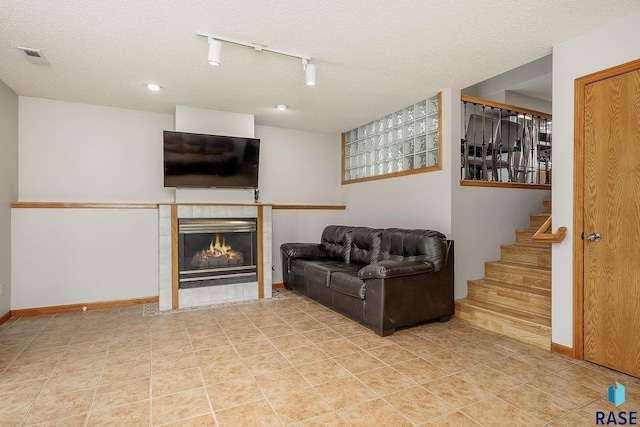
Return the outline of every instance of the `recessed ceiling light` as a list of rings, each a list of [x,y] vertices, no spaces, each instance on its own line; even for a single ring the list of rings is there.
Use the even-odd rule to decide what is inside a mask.
[[[283,104],[278,104],[277,106],[276,104],[276,109],[280,111],[284,111],[288,109],[288,106]]]
[[[148,83],[144,85],[150,90],[155,91],[159,91],[164,88],[163,87],[157,84],[153,83]]]

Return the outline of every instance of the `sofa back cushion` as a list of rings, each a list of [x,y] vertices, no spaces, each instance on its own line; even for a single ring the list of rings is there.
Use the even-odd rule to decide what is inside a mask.
[[[348,263],[350,262],[350,252],[353,227],[337,225],[328,225],[323,231],[321,238],[321,244],[325,247],[328,258],[342,261]]]
[[[354,227],[351,239],[350,263],[365,265],[377,262],[380,254],[382,229],[377,229],[366,227]]]
[[[393,260],[402,261],[426,261],[432,263],[435,271],[439,271],[445,265],[448,253],[446,239],[445,235],[437,231],[420,229],[415,230],[394,228],[390,228],[383,231],[379,261]]]

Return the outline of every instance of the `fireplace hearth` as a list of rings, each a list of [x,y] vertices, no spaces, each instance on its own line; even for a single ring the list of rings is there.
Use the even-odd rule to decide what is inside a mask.
[[[196,219],[178,219],[178,249],[179,289],[187,289],[257,281],[257,240],[256,235],[257,227],[255,219],[245,218],[240,219],[228,218],[200,218]]]

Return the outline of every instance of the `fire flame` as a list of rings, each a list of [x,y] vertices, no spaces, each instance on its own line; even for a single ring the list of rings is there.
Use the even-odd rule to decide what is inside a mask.
[[[242,252],[234,251],[230,246],[226,244],[224,234],[221,236],[216,234],[215,240],[211,240],[209,245],[205,244],[204,248],[194,253],[194,254],[191,260],[191,267],[202,269],[205,268],[221,268],[244,265],[244,256]]]
[[[236,254],[237,253],[232,250],[231,246],[227,246],[224,237],[221,245],[219,235],[216,235],[215,242],[211,241],[209,247],[203,250],[202,253],[203,255],[208,256],[218,257],[225,256],[231,259],[235,258]]]

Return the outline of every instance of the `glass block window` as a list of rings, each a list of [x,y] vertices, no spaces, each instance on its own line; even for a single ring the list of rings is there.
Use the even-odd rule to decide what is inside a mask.
[[[343,134],[343,183],[363,181],[442,169],[439,164],[440,144],[440,95],[436,95],[357,128]]]

